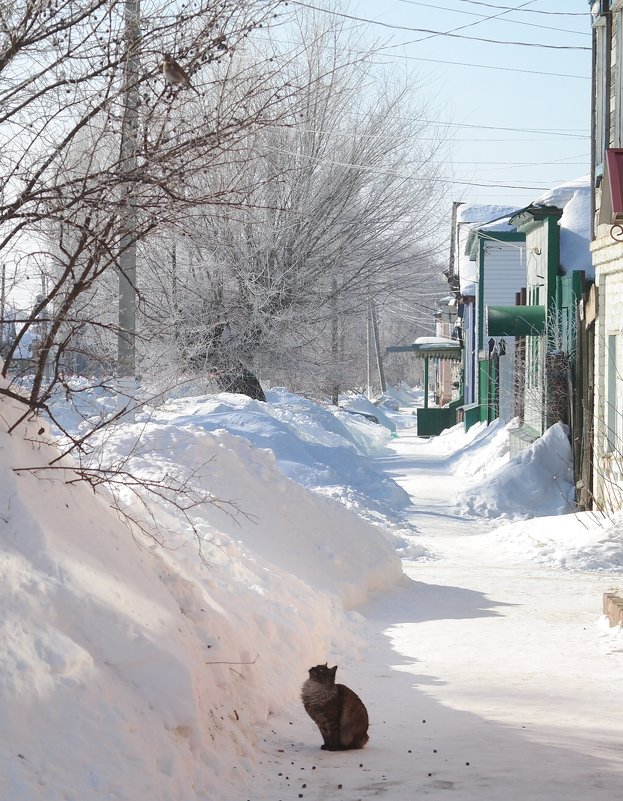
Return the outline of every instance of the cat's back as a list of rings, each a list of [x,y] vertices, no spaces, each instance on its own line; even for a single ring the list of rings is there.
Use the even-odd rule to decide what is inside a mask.
[[[369,719],[366,706],[357,694],[345,685],[337,684],[340,712],[340,722],[341,742],[345,747],[356,748],[362,748],[368,741],[368,733]]]
[[[360,721],[365,722],[366,728],[369,723],[367,708],[359,696],[347,686],[342,684],[335,685],[338,692],[338,696],[340,700],[342,709],[347,710],[351,716],[356,716]]]

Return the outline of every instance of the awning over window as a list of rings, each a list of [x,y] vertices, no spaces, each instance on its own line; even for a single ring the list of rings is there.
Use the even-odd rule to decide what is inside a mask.
[[[417,358],[436,358],[454,360],[462,360],[462,346],[460,340],[454,340],[442,337],[419,337],[411,345],[395,346],[391,346],[387,348],[387,352],[412,352]]]
[[[606,150],[606,159],[599,215],[599,223],[611,224],[616,222],[620,222],[623,218],[623,148],[611,148]]]
[[[486,328],[488,336],[537,336],[543,334],[545,330],[545,306],[529,305],[531,306],[486,306]]]

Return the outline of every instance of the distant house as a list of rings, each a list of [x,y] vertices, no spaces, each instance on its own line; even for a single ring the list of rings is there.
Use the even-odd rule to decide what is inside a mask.
[[[592,256],[595,273],[595,298],[587,307],[587,318],[595,317],[594,477],[593,484],[594,505],[608,511],[623,508],[623,212],[623,0],[602,1],[592,3],[593,40],[592,158],[591,171],[593,202]]]
[[[435,392],[435,402],[439,407],[443,407],[458,398],[461,387],[459,361],[448,359],[437,359],[435,363],[436,373],[434,380]],[[460,340],[457,333],[458,301],[454,294],[449,294],[438,300],[435,315],[436,336],[440,338]]]
[[[3,314],[4,323],[0,324],[0,367],[5,358],[14,347],[10,368],[12,373],[27,371],[32,366],[33,354],[37,339],[36,333],[28,329],[15,349],[14,345],[17,332],[21,327],[20,323],[16,324],[15,319],[24,319],[29,312],[17,310],[6,304]]]
[[[514,369],[513,342],[501,338],[494,340],[487,335],[485,324],[485,307],[492,304],[514,305],[517,293],[525,282],[525,237],[510,224],[509,218],[517,208],[493,206],[466,206],[457,208],[454,233],[455,253],[453,274],[458,276],[459,317],[461,321],[464,350],[463,379],[463,416],[467,426],[479,421],[490,421],[498,417],[509,420],[513,414]]]

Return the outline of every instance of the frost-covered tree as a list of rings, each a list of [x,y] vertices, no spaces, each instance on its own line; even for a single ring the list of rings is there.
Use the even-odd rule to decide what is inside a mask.
[[[153,275],[145,282],[158,289],[154,307],[167,315],[167,326],[158,312],[146,321],[161,349],[164,337],[170,358],[184,372],[201,371],[214,376],[222,388],[247,389],[254,375],[303,391],[334,394],[335,387],[362,384],[365,368],[366,320],[371,299],[382,306],[398,294],[420,293],[435,269],[445,184],[440,179],[444,135],[430,124],[419,86],[386,74],[377,65],[374,49],[358,40],[337,22],[301,14],[273,44],[283,63],[280,70],[291,90],[282,103],[281,123],[249,131],[235,161],[206,175],[205,185],[215,193],[235,184],[246,201],[237,208],[199,208],[169,231],[166,245],[156,243],[145,268]]]

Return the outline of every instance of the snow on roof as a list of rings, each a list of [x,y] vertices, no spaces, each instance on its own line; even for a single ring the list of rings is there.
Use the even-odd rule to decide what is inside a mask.
[[[531,205],[546,206],[553,206],[563,209],[563,214],[560,220],[560,263],[564,273],[568,273],[577,270],[585,270],[587,277],[594,278],[594,273],[589,246],[591,239],[591,207],[592,189],[590,177],[587,175],[564,184],[545,193]]]
[[[457,347],[459,345],[458,341],[445,337],[438,337],[433,336],[429,337],[419,337],[415,339],[413,344],[417,345],[434,347],[447,346]]]
[[[589,175],[568,182],[545,192],[529,205],[536,206],[551,206],[563,209],[563,214],[560,220],[560,265],[565,274],[577,270],[584,270],[588,278],[595,278],[589,247],[591,239],[591,203],[592,189]],[[469,205],[465,204],[457,208],[457,246],[455,268],[460,280],[460,290],[463,295],[474,295],[477,278],[477,266],[465,252],[470,232],[474,230],[490,231],[511,231],[515,228],[509,224],[509,218],[520,210],[515,207],[492,205]]]
[[[509,224],[508,220],[517,210],[516,206],[487,205],[479,204],[469,205],[465,204],[457,207],[457,241],[455,269],[459,276],[461,295],[474,295],[477,278],[477,265],[470,258],[466,251],[469,235],[473,230],[494,231],[514,231],[514,227]]]
[[[508,217],[518,210],[516,206],[487,205],[479,204],[470,205],[464,204],[457,208],[457,223],[469,223],[473,225],[479,225],[503,218]]]
[[[459,359],[461,358],[462,348],[460,341],[451,339],[446,337],[419,337],[412,344],[414,355],[423,358]]]

